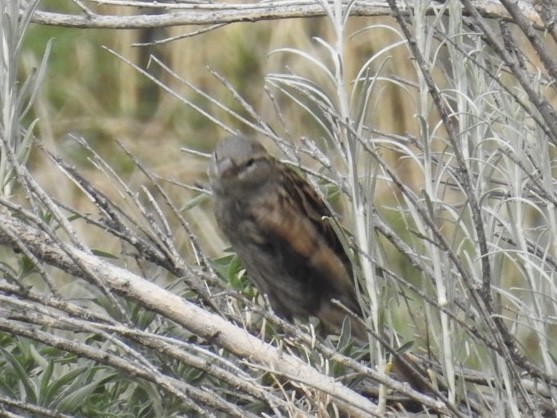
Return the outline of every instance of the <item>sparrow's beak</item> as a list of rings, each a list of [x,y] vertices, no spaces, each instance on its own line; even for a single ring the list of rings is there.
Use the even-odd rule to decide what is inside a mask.
[[[220,159],[216,158],[215,164],[216,170],[219,176],[226,176],[229,171],[235,167],[234,163],[233,162],[229,157],[227,157]]]

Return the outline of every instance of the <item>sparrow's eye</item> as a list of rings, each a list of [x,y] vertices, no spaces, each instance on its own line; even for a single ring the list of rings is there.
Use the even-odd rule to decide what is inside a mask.
[[[245,167],[248,168],[252,167],[255,163],[256,162],[255,159],[252,158],[250,159],[245,163]]]

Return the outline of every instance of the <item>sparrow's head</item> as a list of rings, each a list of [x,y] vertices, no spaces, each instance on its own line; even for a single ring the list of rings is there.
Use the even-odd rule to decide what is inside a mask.
[[[253,139],[242,136],[233,136],[219,142],[213,153],[209,170],[209,174],[212,187],[215,193],[222,195],[232,195],[238,197],[255,192],[262,186],[264,186],[271,177],[274,165],[274,160],[267,152],[263,146]]]

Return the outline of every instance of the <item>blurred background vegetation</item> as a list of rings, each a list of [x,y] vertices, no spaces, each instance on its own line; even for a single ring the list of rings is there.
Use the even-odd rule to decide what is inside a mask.
[[[150,58],[153,54],[177,74],[218,101],[245,115],[244,111],[222,84],[211,74],[210,69],[224,77],[247,102],[272,124],[278,125],[273,107],[265,90],[265,75],[279,71],[308,72],[304,62],[285,54],[270,54],[279,48],[296,48],[314,53],[320,49],[311,37],[331,38],[331,24],[325,17],[249,24],[235,24],[191,38],[154,46],[132,46],[199,30],[195,27],[137,30],[78,29],[31,25],[25,40],[22,71],[28,72],[35,68],[49,40],[53,40],[48,72],[33,112],[27,119],[39,118],[37,137],[85,170],[92,168],[81,148],[68,138],[68,133],[84,137],[133,186],[136,168],[125,155],[118,151],[114,138],[126,145],[131,153],[162,177],[171,177],[188,184],[206,181],[206,160],[177,151],[183,146],[208,153],[226,133],[208,119],[158,87],[134,68],[110,53],[106,48],[116,51],[154,76],[162,78],[170,87],[230,126],[251,133],[228,114],[166,74]],[[394,134],[417,133],[413,112],[415,96],[389,82],[380,84],[371,112],[376,129]],[[388,29],[376,29],[372,34],[356,37],[346,45],[347,74],[354,76],[366,59],[396,41],[396,35]],[[283,101],[283,112],[292,138],[309,137],[317,140],[321,134],[314,121],[293,104]],[[66,198],[73,196],[74,207],[81,208],[89,202],[71,184],[61,188],[56,178],[49,186],[48,165],[35,153],[30,163],[44,186],[53,193],[64,193]],[[395,48],[380,68],[386,76],[412,80],[414,70],[407,51]],[[388,18],[352,18],[346,33],[355,33],[365,27],[377,24],[393,25],[394,21]],[[210,227],[208,234],[200,233],[212,255],[220,254],[224,245]],[[397,166],[407,180],[413,179],[412,165],[401,161]],[[211,217],[210,208],[204,206],[205,211],[195,212],[200,225],[207,226],[206,216]],[[185,203],[194,196],[180,188],[174,197]],[[377,201],[392,200],[391,191],[384,187]],[[316,81],[323,80],[323,75],[313,71],[309,76]],[[53,1],[53,9],[61,3]]]

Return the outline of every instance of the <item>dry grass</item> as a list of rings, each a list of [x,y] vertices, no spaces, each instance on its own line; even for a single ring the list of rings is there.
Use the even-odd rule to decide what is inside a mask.
[[[50,70],[35,108],[36,115],[40,117],[37,131],[41,141],[91,175],[100,189],[108,192],[110,181],[100,176],[87,160],[82,150],[68,135],[75,134],[84,137],[135,188],[145,180],[113,142],[119,140],[151,171],[164,178],[171,178],[187,184],[206,181],[206,160],[179,152],[182,146],[209,153],[216,141],[227,134],[205,118],[155,86],[133,68],[112,55],[102,47],[113,49],[138,65],[147,64],[151,53],[159,57],[176,73],[204,91],[217,101],[236,107],[229,93],[208,70],[208,66],[225,77],[244,98],[272,125],[281,128],[272,104],[264,90],[265,74],[284,70],[303,73],[317,82],[324,77],[287,54],[270,54],[278,48],[294,48],[316,53],[318,47],[311,36],[330,37],[330,26],[324,18],[247,24],[237,24],[193,38],[155,47],[131,47],[146,37],[146,31],[80,31],[62,28],[56,29],[35,26],[29,32],[27,41],[38,54],[49,37],[55,38],[49,66]],[[418,130],[413,119],[411,94],[387,82],[378,87],[372,114],[377,130],[397,134],[414,133]],[[80,210],[88,209],[89,201],[69,183],[60,188],[61,180],[48,161],[36,153],[31,163],[34,172],[48,192]],[[347,74],[355,75],[365,58],[393,43],[394,36],[390,31],[377,29],[371,34],[358,35],[346,45]],[[296,107],[284,101],[282,110],[291,138],[320,135],[318,128]],[[203,210],[195,209],[192,218],[199,223],[200,237],[211,254],[216,255],[224,244],[215,234],[209,207],[204,205]],[[407,79],[414,73],[406,51],[398,49],[387,57],[383,74]],[[397,154],[387,151],[387,158],[399,165],[403,178],[416,178],[412,164],[397,160]],[[164,74],[163,79],[176,91],[196,102],[195,94],[179,82]],[[349,32],[354,32],[383,20],[356,18],[350,23]],[[238,128],[250,132],[214,106],[206,105],[208,112]],[[176,202],[186,202],[196,195],[180,188],[172,188],[172,196]],[[390,186],[385,183],[376,201],[392,201]],[[166,36],[175,36],[195,30],[191,28],[171,28],[166,30]],[[24,59],[27,69],[31,69],[38,58],[28,50]],[[158,72],[156,64],[150,63],[153,74]],[[94,236],[87,239],[97,243]],[[83,234],[92,233],[85,228]]]

